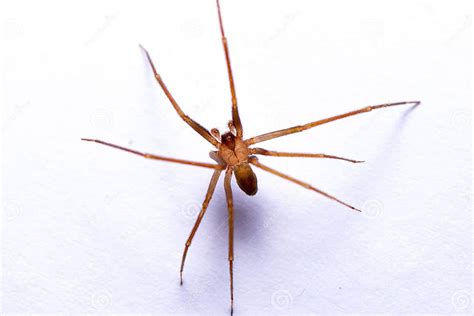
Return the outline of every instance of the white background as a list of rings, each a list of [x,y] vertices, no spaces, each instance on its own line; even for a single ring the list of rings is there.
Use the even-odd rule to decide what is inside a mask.
[[[361,215],[323,197],[257,169],[259,194],[249,198],[235,186],[235,315],[317,313],[467,313],[472,309],[471,134],[471,14],[465,1],[221,1],[232,59],[241,114],[247,137],[379,103],[419,99],[423,103],[415,109],[406,106],[380,110],[260,144],[267,149],[334,154],[367,161],[363,164],[317,159],[262,157],[260,161],[312,184],[366,211]],[[2,310],[6,313],[80,313],[227,314],[229,310],[227,247],[227,210],[221,181],[188,255],[183,288],[179,284],[179,263],[183,247],[211,177],[211,170],[147,160],[97,144],[81,142],[80,137],[97,138],[152,153],[207,162],[210,145],[180,120],[155,81],[138,43],[148,48],[160,73],[185,112],[208,128],[217,127],[223,130],[230,115],[230,96],[214,1],[202,1],[9,1],[3,4],[2,38],[3,66],[3,116]]]

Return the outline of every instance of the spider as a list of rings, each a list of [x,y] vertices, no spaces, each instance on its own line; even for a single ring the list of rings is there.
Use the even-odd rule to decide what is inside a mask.
[[[256,155],[284,157],[300,157],[336,159],[356,163],[361,163],[361,161],[320,153],[303,153],[274,151],[250,146],[272,139],[300,132],[328,123],[345,118],[383,108],[401,105],[419,105],[421,101],[406,101],[368,106],[342,114],[300,125],[271,132],[244,139],[243,126],[239,115],[237,99],[231,64],[228,43],[224,30],[219,0],[216,0],[218,20],[225,57],[230,87],[231,99],[231,112],[232,118],[228,123],[228,130],[221,135],[218,129],[214,128],[210,131],[185,114],[180,107],[165,84],[162,78],[157,71],[147,50],[140,45],[153,72],[155,78],[177,113],[184,121],[207,141],[217,149],[212,151],[208,154],[216,163],[207,163],[167,157],[141,152],[96,139],[82,138],[82,140],[102,144],[150,159],[158,160],[207,168],[214,170],[200,213],[199,213],[185,245],[182,256],[180,268],[180,284],[183,285],[183,273],[185,261],[189,248],[203,218],[222,172],[225,172],[224,183],[228,212],[228,258],[230,278],[230,313],[233,314],[234,297],[233,292],[234,230],[234,211],[231,184],[232,175],[235,175],[236,181],[241,190],[252,197],[258,191],[257,178],[251,167],[251,165],[320,194],[355,211],[361,212],[361,210],[309,184],[260,163]]]

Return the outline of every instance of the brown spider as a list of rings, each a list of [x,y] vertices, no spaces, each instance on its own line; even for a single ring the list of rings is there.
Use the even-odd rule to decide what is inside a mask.
[[[408,101],[368,106],[357,110],[316,121],[244,139],[243,134],[243,129],[238,110],[237,101],[227,41],[223,26],[219,0],[216,0],[219,24],[226,61],[230,87],[232,106],[232,119],[228,124],[229,131],[221,135],[217,129],[213,128],[210,132],[183,112],[158,73],[148,52],[141,46],[152,69],[157,81],[180,117],[199,134],[218,150],[210,152],[210,156],[217,164],[198,162],[155,155],[137,151],[99,140],[82,138],[81,140],[95,142],[129,152],[147,158],[214,169],[213,173],[201,210],[186,242],[182,257],[180,271],[180,281],[182,286],[183,282],[182,277],[186,256],[194,236],[202,220],[212,196],[221,173],[225,169],[224,187],[226,195],[228,210],[229,240],[229,251],[228,255],[230,279],[231,316],[233,312],[233,266],[234,256],[233,252],[234,230],[233,200],[231,186],[231,179],[233,172],[239,187],[248,195],[255,195],[258,189],[257,178],[250,165],[251,164],[268,172],[306,188],[312,190],[349,208],[360,212],[360,210],[309,184],[289,176],[260,163],[256,155],[287,157],[304,157],[337,159],[357,163],[364,162],[331,155],[287,152],[278,152],[250,146],[261,142],[299,132],[340,119],[386,107],[409,104],[418,105],[421,101]]]

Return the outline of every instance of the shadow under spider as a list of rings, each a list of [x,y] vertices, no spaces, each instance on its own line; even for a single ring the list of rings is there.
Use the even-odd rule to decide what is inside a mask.
[[[269,217],[269,209],[264,205],[267,205],[264,191],[259,194],[259,199],[250,199],[243,195],[235,195],[234,198],[236,202],[234,219],[235,221],[235,230],[239,232],[235,234],[235,239],[246,245],[252,242],[260,242],[265,234],[264,230],[267,225],[265,219]],[[213,227],[220,231],[226,229],[228,220],[226,213],[219,211],[226,202],[225,197],[216,199],[213,207],[217,213],[216,219]],[[224,238],[225,234],[219,234]]]

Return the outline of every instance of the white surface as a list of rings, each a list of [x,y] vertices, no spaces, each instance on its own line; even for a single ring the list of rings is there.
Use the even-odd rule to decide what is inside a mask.
[[[361,215],[309,191],[257,169],[260,192],[251,198],[234,187],[236,211],[235,274],[235,314],[380,313],[468,313],[472,307],[471,136],[471,18],[466,1],[334,1],[223,1],[222,8],[232,57],[241,114],[247,137],[379,103],[419,99],[424,103],[415,109],[403,107],[381,110],[333,123],[299,134],[261,144],[266,149],[329,153],[367,161],[358,165],[339,161],[263,157],[260,161],[309,182],[367,211]],[[211,176],[210,170],[146,160],[96,144],[81,142],[79,137],[93,137],[153,153],[208,162],[210,146],[180,120],[152,76],[138,43],[148,48],[162,76],[185,112],[205,126],[224,128],[230,116],[230,99],[214,1],[85,2],[17,1],[4,4],[3,38],[5,98],[3,104],[3,257],[2,296],[4,313],[191,313],[227,315],[229,309],[226,211],[222,179],[189,253],[182,288],[179,284],[179,258]]]

